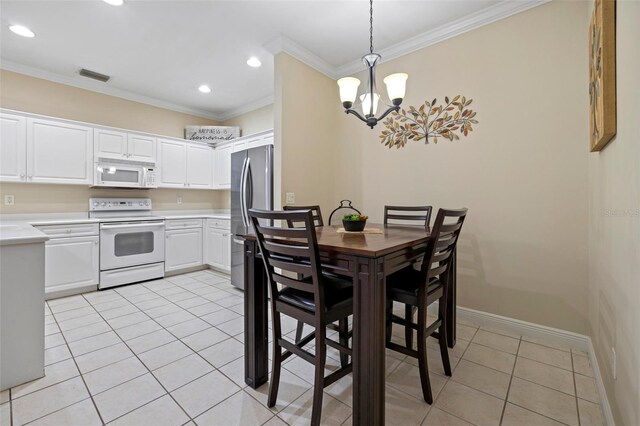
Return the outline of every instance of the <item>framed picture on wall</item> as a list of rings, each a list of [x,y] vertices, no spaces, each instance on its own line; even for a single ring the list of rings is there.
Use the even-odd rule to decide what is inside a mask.
[[[590,104],[589,108],[590,120],[590,145],[591,151],[601,151],[612,139],[616,133],[616,62],[615,27],[615,14],[616,4],[615,0],[595,0],[595,5],[589,29],[589,88]]]

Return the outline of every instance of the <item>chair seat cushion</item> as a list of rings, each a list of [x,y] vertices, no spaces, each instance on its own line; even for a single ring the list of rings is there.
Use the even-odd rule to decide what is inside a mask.
[[[393,300],[398,300],[398,297],[405,296],[417,297],[421,278],[421,272],[416,270],[411,266],[410,266],[394,273],[387,277],[387,290],[388,296]],[[427,287],[427,294],[432,293],[442,286],[441,282],[437,277],[431,278]]]
[[[352,282],[332,275],[323,274],[325,305],[327,311],[344,304],[348,304],[352,303],[353,293],[353,287]],[[282,301],[306,310],[311,312],[315,312],[316,306],[315,301],[312,294],[288,287],[279,292],[278,298]],[[301,280],[307,282],[311,285],[312,281],[312,277],[307,277]]]

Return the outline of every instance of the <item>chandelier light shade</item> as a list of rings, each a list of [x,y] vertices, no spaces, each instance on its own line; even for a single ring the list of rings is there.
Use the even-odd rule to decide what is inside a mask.
[[[358,89],[360,85],[360,80],[353,77],[346,77],[342,78],[337,81],[340,93],[340,99],[347,114],[352,114],[364,122],[372,129],[381,120],[392,112],[398,111],[405,96],[408,75],[404,73],[398,73],[392,74],[384,78],[388,96],[391,103],[379,118],[376,115],[381,96],[377,93],[375,76],[376,66],[381,61],[381,56],[373,51],[373,0],[370,0],[370,52],[364,56],[362,59],[368,72],[368,82],[365,88],[365,92],[358,97]],[[362,112],[361,114],[353,108],[356,99],[359,99]]]

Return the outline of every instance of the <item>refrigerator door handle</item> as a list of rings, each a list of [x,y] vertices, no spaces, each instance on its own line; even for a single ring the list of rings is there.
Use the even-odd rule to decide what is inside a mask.
[[[245,207],[246,196],[245,192],[246,188],[246,174],[247,168],[248,158],[245,158],[242,168],[240,182],[240,206],[242,221],[244,225],[246,230],[248,231],[249,225],[247,219],[246,221],[246,216],[245,212],[246,206]]]
[[[270,179],[265,179],[265,192],[267,200],[266,201],[267,210],[273,210],[272,183]],[[267,147],[266,156],[266,163],[265,168],[271,172],[272,166],[272,149],[269,147]],[[270,221],[270,225],[272,225],[272,221]]]
[[[244,179],[244,183],[242,189],[242,193],[241,195],[244,207],[242,212],[243,216],[243,220],[244,220],[246,224],[246,229],[249,233],[251,228],[250,224],[251,222],[249,218],[248,209],[249,209],[247,197],[248,190],[247,190],[249,182],[250,164],[250,159],[251,158],[247,157],[244,170],[243,171]]]

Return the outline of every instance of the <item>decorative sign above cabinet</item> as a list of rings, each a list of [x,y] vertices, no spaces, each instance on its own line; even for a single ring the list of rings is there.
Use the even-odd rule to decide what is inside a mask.
[[[240,127],[224,126],[186,126],[185,131],[185,139],[193,141],[200,141],[210,143],[216,143],[238,138],[240,135]]]

